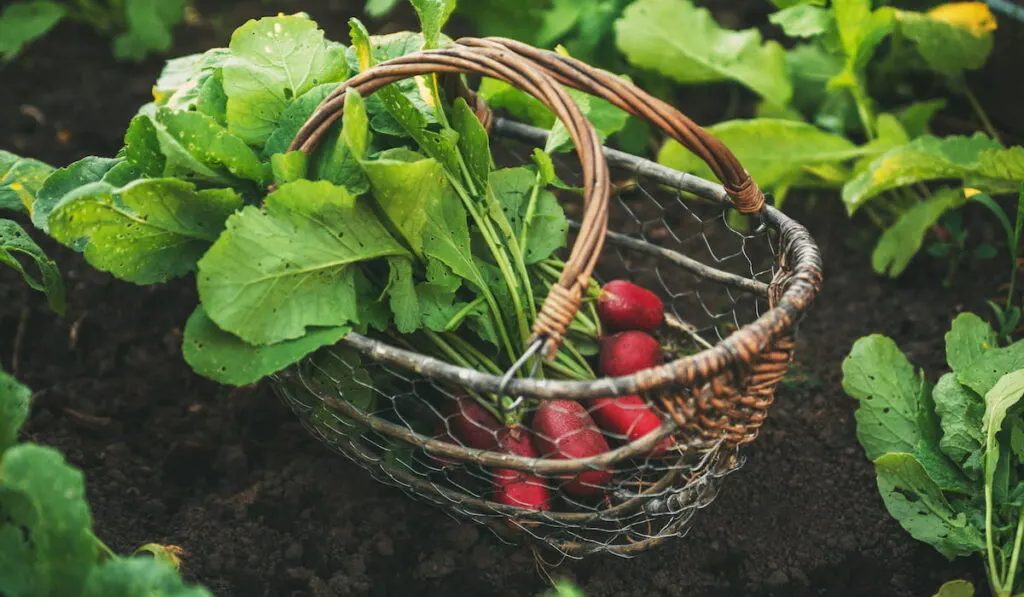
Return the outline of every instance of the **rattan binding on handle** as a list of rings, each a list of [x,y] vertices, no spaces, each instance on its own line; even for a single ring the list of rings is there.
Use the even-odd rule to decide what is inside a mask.
[[[584,208],[581,229],[573,245],[562,276],[546,298],[535,322],[532,339],[544,338],[548,339],[547,356],[553,358],[577,310],[603,248],[608,222],[608,202],[610,190],[610,177],[607,164],[602,155],[600,137],[562,86],[527,60],[511,52],[497,52],[460,45],[451,45],[442,49],[417,52],[378,64],[343,82],[322,101],[297,134],[288,149],[312,153],[325,137],[328,130],[342,115],[346,92],[352,88],[365,97],[387,85],[416,76],[431,74],[447,75],[476,74],[504,81],[532,95],[546,105],[565,126],[575,145],[581,164],[584,186]],[[485,126],[489,125],[490,114],[474,96],[469,104]]]

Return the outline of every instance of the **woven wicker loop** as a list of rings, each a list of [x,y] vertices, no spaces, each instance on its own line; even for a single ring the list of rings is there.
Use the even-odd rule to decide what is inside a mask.
[[[547,106],[565,126],[576,147],[584,182],[584,209],[580,231],[572,247],[561,277],[543,304],[534,326],[532,341],[547,338],[548,358],[554,358],[566,331],[580,306],[580,301],[602,251],[608,223],[608,202],[611,188],[608,167],[603,157],[600,139],[593,127],[567,93],[554,79],[522,57],[508,51],[483,50],[459,45],[451,45],[442,49],[417,52],[378,64],[343,82],[322,101],[297,134],[287,150],[313,153],[332,125],[342,116],[346,92],[352,88],[365,97],[392,83],[421,75],[434,74],[454,78],[461,74],[476,74],[504,81],[532,95]],[[448,80],[445,86],[466,100],[486,129],[491,125],[491,112],[476,96]]]
[[[747,214],[758,214],[765,204],[764,195],[732,152],[720,141],[669,104],[653,96],[626,80],[567,56],[533,47],[518,41],[497,37],[481,38],[463,38],[456,41],[458,45],[476,48],[487,48],[495,52],[511,51],[524,58],[528,59],[562,84],[604,99],[629,113],[650,123],[665,132],[704,161],[723,184],[737,211]]]

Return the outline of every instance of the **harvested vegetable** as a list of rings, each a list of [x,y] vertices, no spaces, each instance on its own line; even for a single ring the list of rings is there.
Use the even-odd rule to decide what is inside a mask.
[[[570,400],[544,400],[540,405],[533,419],[532,426],[537,435],[536,439],[538,451],[546,458],[569,459],[585,458],[600,455],[610,450],[608,443],[586,410],[580,403]],[[581,472],[562,487],[566,493],[575,497],[589,497],[601,492],[601,487],[611,481],[612,475],[606,468]]]
[[[616,331],[633,330],[652,331],[660,325],[664,318],[664,303],[654,292],[626,280],[613,280],[604,285],[600,292],[597,303],[598,314],[603,324]]]
[[[507,505],[535,510],[550,510],[551,493],[549,488],[542,477],[523,471],[512,469],[495,469],[493,473],[494,501]],[[530,439],[530,434],[521,426],[503,429],[500,433],[500,451],[507,454],[533,458],[539,457],[536,450]]]
[[[645,332],[633,330],[619,333],[601,338],[600,357],[600,369],[606,376],[613,377],[628,375],[661,364],[663,357],[663,350],[657,340]]]
[[[662,425],[662,419],[649,408],[646,401],[640,395],[628,395],[617,397],[599,398],[594,400],[591,415],[597,424],[606,431],[624,437],[630,442],[638,440],[655,431]],[[672,446],[672,438],[668,437],[659,442],[649,454],[656,457],[662,455]]]

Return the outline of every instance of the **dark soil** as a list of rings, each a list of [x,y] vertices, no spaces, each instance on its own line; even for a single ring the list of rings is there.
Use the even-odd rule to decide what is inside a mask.
[[[56,317],[6,269],[0,269],[0,362],[37,391],[26,439],[55,446],[85,472],[98,535],[121,553],[152,541],[184,547],[186,577],[208,585],[218,597],[273,595],[534,595],[545,586],[529,550],[505,546],[489,535],[370,480],[365,473],[316,444],[266,386],[232,390],[201,379],[190,371],[180,355],[181,327],[197,300],[191,279],[151,288],[134,287],[88,268],[79,255],[40,239],[65,272],[71,303],[65,319]],[[949,563],[930,548],[913,540],[886,514],[876,490],[873,472],[854,437],[853,402],[840,389],[840,364],[856,337],[880,331],[893,336],[914,362],[936,377],[943,365],[943,334],[958,311],[977,308],[1002,277],[1002,263],[979,264],[952,290],[941,288],[942,267],[926,257],[897,282],[872,275],[867,254],[846,247],[857,228],[826,200],[810,214],[793,199],[787,209],[806,222],[825,250],[826,289],[802,329],[797,373],[782,391],[761,438],[749,448],[746,467],[729,478],[717,502],[699,514],[690,535],[630,561],[611,557],[566,563],[553,574],[573,576],[591,596],[871,595],[928,596],[944,581],[962,576],[983,583],[980,565],[968,559]],[[127,66],[111,61],[108,43],[73,25],[64,25],[1,73],[0,147],[63,165],[88,154],[114,154],[130,116],[147,98],[162,59]],[[221,44],[245,16],[309,10],[335,39],[347,39],[348,1],[318,3],[250,2],[218,5],[220,27],[196,26],[180,31],[176,54]]]

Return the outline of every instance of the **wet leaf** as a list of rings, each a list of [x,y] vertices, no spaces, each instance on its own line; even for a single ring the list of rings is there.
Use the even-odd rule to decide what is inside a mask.
[[[88,156],[63,168],[53,171],[38,190],[33,206],[32,219],[34,225],[44,231],[49,231],[48,219],[55,207],[71,192],[90,183],[105,181],[118,187],[126,184],[135,176],[130,176],[125,180],[112,180],[107,178],[117,166],[127,163],[124,158],[113,159]],[[112,173],[112,178],[116,178],[125,173],[123,167]],[[130,175],[136,174],[133,166]]]
[[[0,219],[0,262],[9,266],[16,270],[30,287],[46,294],[50,308],[60,315],[64,315],[66,306],[65,290],[60,272],[56,265],[21,227],[14,221]],[[18,257],[30,259],[35,265],[39,273],[38,278],[25,268]]]
[[[424,49],[433,49],[438,47],[438,42],[442,28],[456,7],[456,0],[410,0],[419,18],[424,38]]]
[[[54,171],[53,167],[34,159],[21,157],[0,149],[0,209],[7,209],[29,213],[33,208],[33,204],[40,189],[49,175]]]

